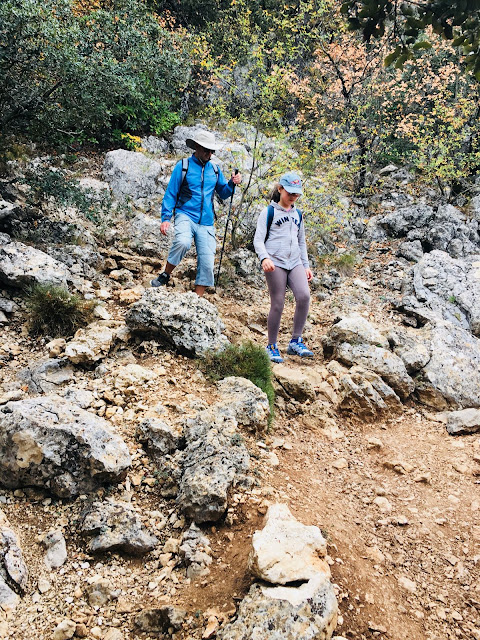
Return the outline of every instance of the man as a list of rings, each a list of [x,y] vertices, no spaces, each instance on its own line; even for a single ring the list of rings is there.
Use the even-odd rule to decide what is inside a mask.
[[[167,235],[171,219],[175,216],[174,226],[175,234],[164,271],[151,281],[152,287],[159,287],[167,284],[174,269],[181,261],[190,247],[193,239],[195,243],[197,254],[197,273],[195,283],[195,292],[200,298],[204,294],[206,287],[214,285],[214,261],[216,246],[213,203],[214,191],[224,200],[232,195],[234,186],[241,183],[241,174],[232,175],[228,184],[220,169],[210,161],[214,151],[220,148],[212,132],[201,130],[186,139],[186,145],[195,151],[188,161],[179,161],[175,166],[162,202],[161,233]]]

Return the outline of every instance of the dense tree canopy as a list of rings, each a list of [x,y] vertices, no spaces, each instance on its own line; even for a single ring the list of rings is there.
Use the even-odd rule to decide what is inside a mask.
[[[417,0],[413,1],[403,0],[345,0],[342,5],[342,12],[346,14],[351,28],[361,30],[367,43],[373,37],[383,37],[390,24],[397,45],[386,59],[387,64],[395,62],[399,67],[408,59],[412,58],[416,50],[432,47],[431,43],[425,36],[425,31],[430,27],[433,32],[451,41],[454,47],[460,47],[464,54],[467,69],[472,70],[477,79],[480,80],[480,0]]]

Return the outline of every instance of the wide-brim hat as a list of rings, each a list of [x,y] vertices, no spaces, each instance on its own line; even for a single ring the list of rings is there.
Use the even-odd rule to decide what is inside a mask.
[[[220,149],[223,145],[217,142],[213,133],[208,131],[200,130],[191,135],[185,142],[188,147],[193,149],[197,148],[194,146],[197,144],[206,149],[213,151]]]

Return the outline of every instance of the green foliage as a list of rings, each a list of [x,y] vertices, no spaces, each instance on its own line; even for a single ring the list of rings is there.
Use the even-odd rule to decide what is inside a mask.
[[[346,253],[336,254],[332,259],[332,263],[335,268],[340,272],[344,274],[349,275],[352,273],[357,262],[357,254],[354,252],[344,252]]]
[[[27,291],[26,306],[29,314],[28,327],[31,335],[44,335],[52,337],[67,337],[71,335],[80,327],[85,325],[91,320],[93,309],[95,305],[95,301],[86,301],[71,293],[64,287],[51,284],[35,284]]]
[[[382,38],[389,24],[394,26],[394,36],[398,45],[385,59],[386,66],[395,63],[397,68],[401,68],[406,60],[414,58],[414,52],[432,47],[430,40],[425,39],[424,33],[427,28],[446,39],[452,41],[453,46],[461,48],[467,69],[471,71],[480,82],[480,3],[476,0],[432,0],[428,2],[406,1],[400,3],[382,0],[347,0],[342,3],[341,11],[347,18],[351,29],[361,31],[365,40],[369,42],[373,38]]]
[[[82,188],[78,180],[72,176],[68,176],[60,169],[49,167],[36,168],[26,172],[25,179],[26,184],[31,188],[27,196],[27,203],[37,206],[43,199],[53,199],[56,205],[66,207],[73,206],[88,220],[98,225],[103,223],[110,216],[113,204],[113,199],[109,192],[98,193],[89,188]]]
[[[275,394],[273,383],[273,374],[270,360],[264,348],[251,342],[246,342],[241,345],[230,345],[222,351],[210,352],[200,363],[200,367],[209,378],[215,381],[231,376],[243,377],[248,379],[266,393],[270,406],[270,412],[269,425],[273,420]]]
[[[28,131],[32,136],[53,142],[63,139],[67,143],[101,142],[109,140],[112,129],[163,132],[177,120],[176,111],[189,76],[190,64],[188,51],[189,41],[187,34],[172,32],[164,21],[147,10],[144,0],[112,0],[108,9],[87,10],[83,15],[77,11],[73,0],[4,0],[0,5],[0,133],[8,131]]]

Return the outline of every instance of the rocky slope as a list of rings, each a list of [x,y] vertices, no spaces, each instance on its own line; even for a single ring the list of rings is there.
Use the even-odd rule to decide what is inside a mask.
[[[264,342],[269,300],[254,258],[246,249],[228,256],[222,287],[199,300],[190,292],[193,257],[188,258],[168,288],[154,291],[147,286],[168,248],[155,213],[173,161],[162,153],[154,157],[122,151],[108,154],[103,175],[84,165],[82,182],[99,192],[110,188],[120,203],[129,194],[132,204],[114,209],[115,223],[100,230],[72,208],[28,205],[20,173],[2,183],[0,259],[2,341],[0,347],[0,637],[132,639],[137,638],[379,638],[408,639],[480,638],[480,548],[480,345],[478,327],[480,268],[479,212],[474,199],[468,214],[452,207],[432,206],[398,194],[406,174],[387,170],[380,211],[366,221],[367,203],[360,201],[344,232],[359,257],[349,274],[317,264],[311,310],[304,338],[316,354],[310,363],[291,357],[274,368],[277,393],[274,424],[269,430],[267,397],[247,380],[230,378],[214,386],[202,373],[195,358],[228,342]],[[33,339],[27,333],[23,285],[35,282],[60,282],[98,302],[95,322],[65,340]],[[280,346],[286,348],[294,303],[288,296]],[[187,131],[178,127],[172,149],[180,154]],[[66,244],[65,233],[75,228],[81,243]]]

